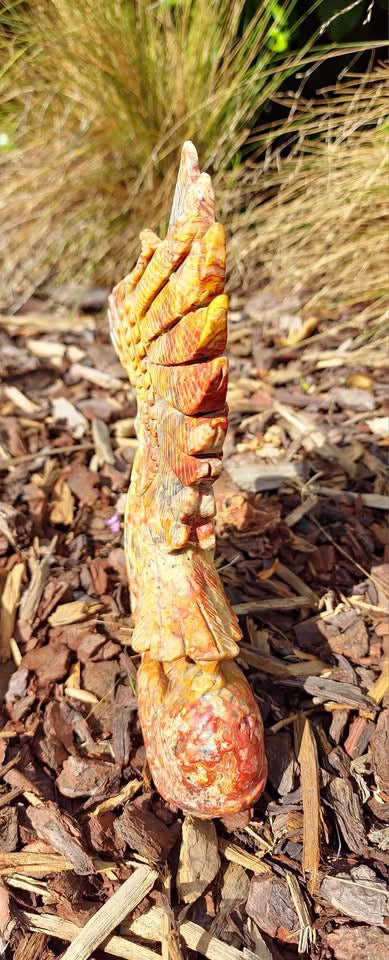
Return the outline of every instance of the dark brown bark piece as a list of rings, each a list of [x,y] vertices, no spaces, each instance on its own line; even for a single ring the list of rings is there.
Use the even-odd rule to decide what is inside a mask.
[[[365,753],[375,728],[374,722],[369,721],[364,717],[356,717],[351,724],[347,739],[344,744],[344,749],[351,759],[361,756]]]
[[[251,881],[249,895],[246,906],[246,912],[255,922],[262,931],[271,937],[282,941],[297,943],[299,938],[299,922],[286,881],[282,877],[274,876],[254,876]]]
[[[377,722],[376,729],[371,741],[372,759],[374,772],[379,790],[386,800],[389,800],[389,709],[385,709],[380,715]]]
[[[341,833],[349,849],[356,853],[361,854],[367,842],[361,805],[357,796],[353,791],[349,781],[339,777],[332,780],[329,785],[328,790],[332,807]]]
[[[378,927],[374,926],[370,927],[364,926],[347,926],[341,927],[329,934],[327,941],[329,946],[334,954],[335,960],[357,960],[357,958],[365,960],[389,960],[389,934]]]
[[[86,851],[81,830],[77,822],[55,804],[50,802],[43,806],[29,807],[27,811],[30,821],[38,836],[50,844],[57,852],[62,854],[70,860],[76,873],[82,875],[94,873],[93,860]]]
[[[115,699],[113,718],[112,738],[114,755],[116,763],[122,766],[127,766],[129,761],[130,748],[131,744],[131,724],[136,708],[136,700],[133,696],[129,687],[121,685],[117,688]]]
[[[120,839],[119,835],[114,828],[117,817],[114,813],[106,812],[95,816],[91,816],[86,826],[86,834],[90,845],[96,852],[117,859],[121,859],[124,855],[126,843]]]
[[[6,853],[13,852],[17,849],[18,839],[18,815],[16,807],[10,807],[0,811],[0,852]]]
[[[287,731],[280,731],[274,735],[266,738],[266,750],[268,761],[268,776],[272,785],[282,797],[293,790],[296,766],[296,761],[292,747],[290,735]]]
[[[118,791],[120,783],[120,772],[118,767],[103,761],[82,758],[71,755],[64,763],[62,770],[57,779],[57,787],[63,795],[71,798],[84,797],[93,798],[94,802],[100,801]]]
[[[286,687],[301,687],[312,696],[321,698],[325,701],[332,701],[346,705],[358,710],[361,709],[374,712],[377,708],[377,704],[373,702],[370,698],[364,695],[356,685],[342,682],[323,677],[308,676],[306,679],[289,678],[286,680],[278,680]]]
[[[70,657],[69,652],[65,646],[61,644],[50,643],[30,651],[26,653],[22,660],[22,666],[32,671],[36,674],[38,685],[41,688],[46,686],[51,682],[62,679],[66,673],[69,665]]]
[[[180,833],[180,825],[175,822],[169,828],[145,806],[141,806],[136,802],[126,804],[122,814],[115,823],[115,834],[117,838],[142,855],[153,862],[160,862],[167,858],[176,842]]]
[[[366,626],[360,614],[351,609],[340,612],[329,618],[312,618],[296,626],[295,631],[298,642],[301,647],[324,657],[330,653],[345,656],[357,662],[368,653],[369,645]]]

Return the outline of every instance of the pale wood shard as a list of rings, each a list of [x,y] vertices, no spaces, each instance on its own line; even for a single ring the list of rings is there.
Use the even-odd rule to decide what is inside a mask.
[[[104,604],[87,596],[80,599],[69,602],[58,606],[53,614],[49,616],[48,621],[51,627],[62,626],[85,621],[99,613],[104,609]]]
[[[53,489],[53,501],[50,513],[50,520],[53,525],[58,524],[69,526],[73,523],[74,515],[74,499],[69,486],[65,478],[61,475],[56,482]]]
[[[20,597],[22,580],[24,572],[24,563],[16,563],[8,573],[4,589],[1,598],[0,629],[0,662],[4,662],[10,659],[11,655],[10,641],[13,635],[16,618],[16,612]]]
[[[52,410],[55,421],[64,420],[70,429],[75,439],[81,439],[88,430],[88,422],[85,416],[67,399],[63,397],[59,397],[52,400]]]
[[[271,874],[272,872],[271,867],[267,864],[263,863],[261,859],[265,854],[265,850],[257,854],[250,853],[243,848],[223,838],[219,838],[218,843],[219,850],[228,861],[238,864],[251,871],[256,875]]]
[[[34,555],[29,559],[29,563],[31,575],[30,583],[22,595],[19,610],[19,618],[22,623],[32,624],[35,618],[38,608],[49,574],[50,561],[56,547],[58,539],[56,534],[52,540],[43,559],[40,562]]]
[[[187,947],[210,960],[244,960],[244,953],[240,950],[215,937],[210,936],[208,932],[198,924],[191,921],[187,921],[180,925],[180,935]],[[74,940],[80,929],[76,924],[50,914],[36,914],[23,910],[18,913],[28,929],[42,932],[66,941]],[[124,936],[113,935],[107,938],[100,948],[107,955],[127,960],[160,960],[160,954],[148,947],[132,942]],[[136,923],[122,925],[121,929],[150,940],[161,942],[162,938],[162,922],[163,912],[161,908],[155,908],[137,919]],[[73,960],[82,960],[77,955]],[[68,960],[65,954],[61,960]]]
[[[308,876],[308,887],[312,893],[317,887],[320,858],[320,795],[319,772],[317,748],[310,721],[306,716],[299,714],[295,722],[295,731],[297,748],[296,753],[300,768],[303,811],[304,816],[303,825],[303,860],[302,864],[303,870]]]
[[[40,406],[32,401],[21,391],[15,386],[4,385],[4,394],[13,404],[15,406],[23,412],[31,416],[32,416],[40,410]]]
[[[176,882],[180,899],[185,903],[192,903],[198,899],[215,877],[220,867],[220,860],[218,849],[216,829],[213,821],[203,821],[188,817],[184,821],[182,829],[182,836]]]
[[[122,805],[134,796],[142,786],[142,781],[134,779],[126,783],[120,791],[120,792],[111,796],[97,805],[96,807],[89,811],[89,817],[95,817],[102,813],[113,810]]]
[[[141,901],[152,889],[158,876],[157,872],[145,866],[140,866],[99,909],[96,913],[76,935],[71,945],[64,953],[63,960],[87,960],[93,953],[122,921]]]
[[[109,429],[106,423],[99,419],[94,418],[92,421],[92,435],[95,446],[95,458],[91,459],[96,461],[97,468],[105,464],[103,463],[114,464],[115,459],[112,448]],[[92,468],[94,467],[94,462]]]
[[[34,850],[6,853],[0,853],[0,876],[11,877],[15,874],[27,877],[43,878],[52,874],[67,872],[74,870],[74,866],[67,857],[54,853],[42,853]],[[118,867],[115,861],[108,861],[93,857],[93,866],[97,873],[108,873]],[[31,804],[33,795],[25,796]],[[131,866],[130,862],[126,860],[123,865]],[[42,803],[42,798],[36,799],[39,804]]]

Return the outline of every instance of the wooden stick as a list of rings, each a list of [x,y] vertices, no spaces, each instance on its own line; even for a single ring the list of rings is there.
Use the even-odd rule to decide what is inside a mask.
[[[304,817],[303,822],[303,860],[302,864],[303,872],[308,874],[308,888],[312,894],[317,886],[320,857],[320,807],[319,774],[318,760],[316,743],[310,722],[306,716],[300,714],[295,721],[295,732],[297,743],[296,755],[300,764],[301,774],[301,783],[303,810]]]
[[[45,447],[34,453],[12,457],[0,458],[0,470],[20,464],[29,462],[39,458],[40,457],[54,457],[60,454],[70,454],[82,451],[94,449],[94,444],[88,442],[88,443],[77,444],[66,446],[56,447]]]
[[[256,600],[249,601],[234,605],[233,609],[237,615],[242,615],[252,613],[258,613],[276,610],[290,610],[307,607],[307,598],[300,596],[284,598]]]
[[[212,936],[201,926],[188,920],[180,926],[180,934],[185,944],[191,949],[210,960],[244,960],[244,955],[240,950]],[[22,919],[29,930],[38,931],[63,940],[73,940],[72,947],[75,947],[76,937],[80,932],[80,928],[74,923],[55,916],[51,914],[36,914],[23,910],[18,912],[18,916]],[[126,937],[115,935],[109,937],[100,948],[104,953],[122,960],[161,960],[161,955],[147,947],[130,941]],[[137,919],[137,934],[146,938],[161,942],[162,934],[162,910],[155,908],[147,913],[153,914],[152,925],[147,922],[145,914],[145,928],[141,927],[142,916]],[[77,960],[81,960],[82,954],[74,954]],[[68,952],[63,955],[62,960],[68,960]]]
[[[146,866],[140,866],[103,905],[77,934],[69,948],[64,953],[63,960],[87,960],[91,955],[111,933],[114,928],[131,912],[150,891],[154,885],[158,875],[157,871],[153,870]]]

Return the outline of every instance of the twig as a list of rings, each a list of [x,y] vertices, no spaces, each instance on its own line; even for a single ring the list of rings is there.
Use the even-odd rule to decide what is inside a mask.
[[[389,510],[389,498],[388,496],[371,493],[363,493],[339,489],[313,484],[308,488],[319,496],[326,497],[330,499],[335,499],[339,497],[345,496],[361,500],[363,504],[372,509],[387,511]]]
[[[297,596],[297,597],[269,599],[247,601],[233,606],[233,609],[237,615],[242,615],[250,613],[259,613],[265,611],[289,610],[298,609],[303,607],[307,607],[307,597]]]
[[[310,722],[307,717],[300,714],[295,722],[296,737],[298,744],[297,755],[301,770],[301,783],[303,810],[304,817],[303,822],[303,859],[302,866],[304,873],[308,874],[310,892],[314,891],[317,885],[320,859],[320,804],[319,773],[317,748]]]
[[[297,524],[301,519],[317,505],[318,501],[318,496],[311,496],[313,497],[308,497],[288,514],[283,520],[290,529]],[[309,489],[311,489],[310,485]]]
[[[145,866],[141,866],[127,879],[90,919],[83,928],[79,930],[71,945],[64,953],[63,960],[87,960],[111,933],[114,928],[131,912],[152,889],[158,876],[157,871]]]
[[[77,938],[86,928],[80,929],[75,923],[50,914],[37,915],[26,911],[19,911],[19,916],[29,930],[38,931],[65,941],[72,941],[71,945],[63,956],[63,960],[67,957],[76,944]],[[160,955],[150,948],[135,944],[120,936],[110,936],[101,948],[105,954],[124,960],[161,960]],[[73,953],[74,957],[78,960],[86,954]],[[92,917],[92,921],[96,918]]]
[[[239,864],[247,869],[251,870],[256,874],[268,874],[272,872],[270,867],[266,864],[261,862],[260,855],[248,852],[240,846],[222,838],[218,838],[218,846],[219,850],[228,861]],[[261,856],[265,856],[266,851],[262,851]]]
[[[210,960],[243,960],[243,955],[240,950],[211,935],[199,925],[188,920],[180,926],[180,935],[187,947]],[[18,914],[29,930],[37,931],[65,940],[73,940],[81,930],[76,924],[50,914],[36,914],[21,910]],[[161,960],[160,954],[147,947],[132,943],[127,937],[114,935],[108,938],[100,948],[105,953],[123,960]],[[134,933],[136,928],[136,934],[158,942],[162,941],[162,910],[158,908],[153,908],[134,922]],[[131,934],[132,923],[127,926],[127,921],[123,928]]]
[[[94,449],[94,445],[91,443],[84,443],[52,448],[45,447],[34,453],[14,457],[0,458],[0,470],[18,465],[18,464],[30,462],[40,457],[53,457],[59,454],[71,454],[76,452]]]

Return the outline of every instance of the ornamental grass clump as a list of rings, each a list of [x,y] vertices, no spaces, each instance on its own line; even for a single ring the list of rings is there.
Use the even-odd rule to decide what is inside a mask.
[[[190,4],[119,0],[34,0],[33,5],[11,0],[0,13],[1,96],[3,116],[1,127],[3,149],[0,153],[0,201],[3,304],[16,306],[53,276],[56,283],[94,279],[108,284],[127,270],[137,251],[139,229],[147,222],[155,229],[166,230],[170,198],[174,182],[178,149],[185,138],[195,139],[206,169],[212,169],[218,193],[228,191],[234,170],[254,119],[288,74],[294,71],[307,49],[275,61],[273,49],[278,17],[284,22],[297,0],[287,0],[282,5],[263,3],[248,23],[244,0],[191,0]]]
[[[272,281],[279,291],[298,296],[309,311],[320,307],[336,317],[349,307],[368,320],[382,319],[388,307],[388,255],[387,248],[389,128],[387,118],[389,67],[383,63],[369,73],[348,76],[334,88],[309,102],[301,99],[290,101],[290,114],[287,121],[267,131],[258,131],[257,136],[265,160],[258,165],[247,167],[245,186],[241,181],[239,189],[240,201],[245,197],[246,205],[234,220],[231,243],[236,262],[249,265],[251,275],[254,271],[258,283]]]

